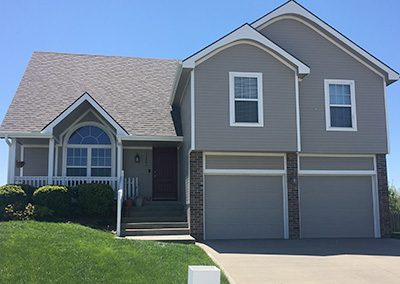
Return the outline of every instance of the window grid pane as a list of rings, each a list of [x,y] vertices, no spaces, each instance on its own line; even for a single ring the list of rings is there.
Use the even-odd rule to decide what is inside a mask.
[[[250,101],[236,101],[235,104],[235,122],[250,123],[257,123],[258,121],[258,102]]]
[[[258,89],[258,85],[257,78],[251,77],[234,77],[235,98],[250,99],[257,99],[258,97],[258,93],[257,95]]]
[[[68,148],[67,151],[67,166],[71,167],[86,167],[87,165],[87,149],[85,148]]]
[[[330,107],[331,125],[331,127],[352,127],[352,120],[351,107]]]
[[[98,144],[107,145],[111,144],[110,138],[109,137],[103,130],[98,127],[94,126],[83,126],[75,131],[70,137],[68,143],[71,144],[92,144],[96,145]]]

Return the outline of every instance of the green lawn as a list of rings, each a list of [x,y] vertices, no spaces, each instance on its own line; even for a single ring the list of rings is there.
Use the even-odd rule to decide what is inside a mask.
[[[172,244],[144,241],[134,241],[117,239],[110,233],[93,229],[76,224],[64,223],[52,223],[29,221],[16,221],[14,222],[0,222],[0,283],[139,283],[187,283],[187,275],[188,265],[213,265],[212,260],[198,247],[194,245]],[[221,283],[228,283],[224,275]]]

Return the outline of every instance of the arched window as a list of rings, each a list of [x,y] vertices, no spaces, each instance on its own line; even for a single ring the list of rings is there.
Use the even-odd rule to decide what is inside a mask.
[[[68,139],[66,163],[66,176],[111,176],[112,158],[112,147],[110,138],[107,133],[100,128],[95,126],[82,126],[73,132]]]

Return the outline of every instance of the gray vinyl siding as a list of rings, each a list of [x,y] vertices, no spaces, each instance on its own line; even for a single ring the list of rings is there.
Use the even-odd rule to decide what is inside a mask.
[[[282,19],[262,29],[261,33],[310,66],[312,72],[299,83],[300,99],[300,114],[302,151],[312,153],[387,153],[387,143],[383,79],[371,70],[301,22],[291,19]],[[355,81],[355,90],[358,132],[349,132],[326,131],[325,116],[324,85],[324,79],[346,79]]]
[[[25,164],[23,168],[23,175],[26,176],[47,176],[48,174],[48,148],[37,148],[27,147],[25,148],[24,149],[24,158]]]
[[[211,155],[206,157],[206,169],[280,169],[284,170],[284,160],[283,156],[278,157],[272,156],[217,156]]]
[[[195,149],[206,150],[249,151],[296,151],[296,145],[295,80],[295,72],[266,52],[254,46],[246,44],[240,44],[221,51],[197,66],[195,70],[195,121],[196,125],[195,134]],[[229,116],[229,72],[261,72],[263,76],[263,105],[264,127],[231,127]]]
[[[137,177],[139,185],[139,194],[144,197],[151,197],[153,188],[152,182],[153,162],[152,153],[152,149],[123,149],[123,165],[124,173],[125,177]],[[135,163],[135,157],[137,153],[140,158],[140,163]]]
[[[283,238],[283,202],[282,177],[239,176],[205,176],[205,227],[206,239],[253,239],[276,238]]]
[[[372,194],[372,182],[370,176],[360,176],[356,177],[342,176],[330,176],[308,177],[302,177],[299,178],[300,192],[300,204],[301,238],[341,238],[374,237],[373,215]]]
[[[180,169],[179,180],[181,192],[183,193],[181,200],[183,202],[185,198],[186,205],[190,203],[189,198],[190,185],[189,174],[189,158],[188,153],[190,149],[191,145],[191,104],[190,83],[190,79],[183,93],[182,101],[180,107],[180,112],[182,124],[182,129],[184,140],[179,150],[180,159],[179,160],[179,167]]]
[[[56,151],[58,151],[58,161],[56,166],[57,168],[57,176],[62,176],[62,172],[63,158],[63,154],[62,147],[56,147]]]
[[[303,170],[374,170],[374,159],[371,157],[300,157],[300,169]]]

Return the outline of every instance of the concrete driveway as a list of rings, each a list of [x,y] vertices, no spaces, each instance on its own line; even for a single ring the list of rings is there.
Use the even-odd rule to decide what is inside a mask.
[[[327,240],[277,240],[211,241],[204,244],[199,244],[220,266],[226,273],[232,284],[285,283],[400,283],[400,240],[390,239],[344,239],[336,240],[331,239]]]

